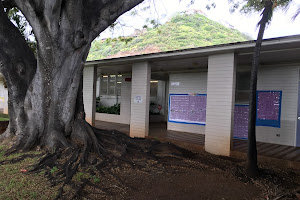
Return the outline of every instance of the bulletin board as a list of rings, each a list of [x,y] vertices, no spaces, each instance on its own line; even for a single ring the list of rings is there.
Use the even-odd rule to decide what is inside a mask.
[[[247,139],[248,137],[248,121],[249,109],[249,105],[235,105],[234,114],[234,121],[233,136],[234,138],[243,139]]]
[[[207,95],[205,94],[170,94],[169,99],[169,117],[168,121],[170,122],[179,123],[192,124],[205,125],[206,121],[206,111]]]
[[[256,125],[259,126],[269,126],[276,127],[280,128],[281,106],[282,96],[282,91],[257,91],[257,106]]]

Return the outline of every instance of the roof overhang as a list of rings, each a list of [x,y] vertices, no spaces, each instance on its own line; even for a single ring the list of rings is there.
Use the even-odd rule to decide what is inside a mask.
[[[156,53],[139,55],[125,57],[106,59],[86,62],[85,66],[95,65],[100,68],[107,69],[112,67],[110,66],[119,66],[117,71],[122,71],[121,67],[127,68],[134,63],[141,62],[148,62],[160,65],[156,67],[153,71],[163,71],[167,66],[168,62],[170,66],[170,61],[174,61],[178,64],[180,61],[186,65],[182,64],[182,69],[187,68],[187,63],[189,66],[202,67],[207,68],[207,60],[208,56],[212,55],[228,53],[235,53],[237,56],[237,62],[241,65],[247,65],[251,64],[252,57],[255,45],[255,40],[243,42],[233,43],[211,46],[195,48],[180,50]],[[291,36],[269,39],[263,40],[261,51],[261,63],[273,63],[300,62],[300,34],[295,36]]]

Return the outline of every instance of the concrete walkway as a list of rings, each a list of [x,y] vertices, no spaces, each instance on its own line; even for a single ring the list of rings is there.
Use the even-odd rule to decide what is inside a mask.
[[[205,135],[173,131],[167,131],[167,123],[150,123],[149,128],[149,138],[162,140],[163,141],[168,141],[176,143],[174,144],[179,144],[185,148],[193,150],[204,149]],[[276,162],[284,160],[286,162],[280,162],[279,164],[292,167],[300,167],[300,148],[282,145],[257,142],[257,146],[258,154],[263,160],[273,161],[277,164]],[[96,121],[96,127],[101,129],[108,130],[117,130],[124,133],[129,135],[129,125],[99,121]],[[233,146],[230,154],[234,157],[241,157],[245,158],[247,150],[247,140],[243,140],[233,139]]]

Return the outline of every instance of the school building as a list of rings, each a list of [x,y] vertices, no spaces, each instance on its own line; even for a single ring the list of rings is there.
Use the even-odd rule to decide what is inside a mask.
[[[167,123],[167,130],[205,135],[205,150],[213,154],[229,156],[234,138],[247,139],[250,72],[255,41],[242,42],[174,51],[100,60],[86,62],[84,69],[83,81],[84,101],[87,121],[94,126],[96,120],[129,125],[130,129],[129,133],[130,137],[147,137],[149,132],[149,121]],[[257,121],[256,125],[257,135],[257,141],[267,143],[296,147],[300,147],[300,108],[299,104],[300,54],[300,35],[263,40],[261,52],[261,59],[258,74],[257,99]],[[95,107],[116,107],[120,105],[119,114],[97,113]]]

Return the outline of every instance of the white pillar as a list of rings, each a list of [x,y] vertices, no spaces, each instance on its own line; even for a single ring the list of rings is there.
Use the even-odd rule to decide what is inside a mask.
[[[205,149],[207,152],[219,155],[229,156],[232,142],[233,120],[235,100],[236,69],[236,66],[234,53],[228,53],[226,54],[221,54],[217,55],[209,56],[208,61],[208,73],[207,96],[206,124],[205,137]]]
[[[148,136],[149,128],[149,116],[150,94],[150,83],[151,69],[148,62],[137,63],[133,64],[132,69],[132,77],[131,100],[131,109],[130,132],[130,137],[138,137],[143,138]]]
[[[96,97],[99,97],[100,95],[100,80],[101,82],[100,76],[97,76],[96,85]]]
[[[92,125],[93,126],[95,125],[95,121],[96,101],[96,89],[97,71],[97,67],[95,66],[85,66],[83,72],[83,97],[84,105],[86,116],[86,121]]]

